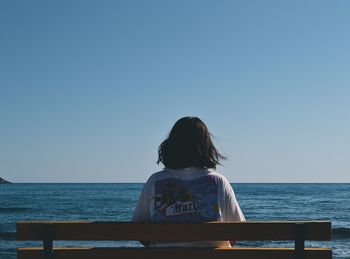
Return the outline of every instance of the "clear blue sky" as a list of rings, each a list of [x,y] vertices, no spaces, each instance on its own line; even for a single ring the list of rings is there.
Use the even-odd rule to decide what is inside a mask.
[[[350,182],[350,1],[291,1],[215,1],[198,0],[156,1],[46,1],[18,1],[2,0],[0,7],[0,177],[17,182],[144,182],[150,174],[163,168],[156,165],[157,148],[177,119],[189,115],[198,116],[205,122],[215,137],[214,142],[228,158],[218,170],[229,178],[230,182]]]

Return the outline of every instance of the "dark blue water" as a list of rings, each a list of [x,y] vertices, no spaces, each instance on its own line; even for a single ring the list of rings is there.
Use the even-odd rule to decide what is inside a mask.
[[[15,228],[15,222],[19,220],[92,220],[115,221],[129,221],[141,190],[144,184],[10,184],[12,185],[2,184],[0,188],[0,259],[16,259],[15,247],[39,245],[41,243],[16,241]],[[236,195],[247,220],[331,220],[333,227],[333,240],[329,242],[307,242],[307,246],[324,246],[333,248],[334,258],[350,259],[350,184],[233,184]],[[100,243],[82,242],[68,243],[73,245],[126,246],[139,246],[137,242],[106,242]],[[243,242],[241,246],[253,245],[272,246],[287,245],[279,243],[262,243],[257,242],[248,244]],[[58,241],[58,245],[67,244]],[[287,246],[293,246],[290,242]]]

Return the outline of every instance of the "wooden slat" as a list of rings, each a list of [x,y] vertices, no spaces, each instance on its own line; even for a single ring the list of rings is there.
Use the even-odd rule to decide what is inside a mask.
[[[64,248],[60,249],[54,249],[53,259],[100,259],[98,258],[109,259],[121,258],[124,259],[165,259],[163,258],[170,259],[188,258],[195,259],[230,259],[234,258],[245,259],[294,259],[294,250],[290,248],[231,248],[221,249],[199,248]],[[332,259],[332,253],[331,249],[319,248],[309,248],[305,250],[305,259]],[[17,250],[18,254],[18,259],[43,259],[43,253],[42,249],[36,248],[21,248]]]
[[[104,222],[82,221],[75,222],[53,221],[22,221],[17,223],[17,236],[18,240],[43,240],[44,236],[44,228],[45,224],[50,224],[53,228],[53,240],[143,240],[172,241],[199,241],[240,240],[295,240],[295,223],[303,223],[305,226],[305,240],[331,240],[331,224],[329,221],[295,222],[220,222],[195,223],[153,223],[147,222],[143,223],[129,222]]]

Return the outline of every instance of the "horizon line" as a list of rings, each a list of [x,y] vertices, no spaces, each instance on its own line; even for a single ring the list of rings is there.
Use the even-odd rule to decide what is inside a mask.
[[[144,184],[147,182],[12,182],[10,181],[11,184]],[[230,182],[230,184],[350,184],[350,182]]]

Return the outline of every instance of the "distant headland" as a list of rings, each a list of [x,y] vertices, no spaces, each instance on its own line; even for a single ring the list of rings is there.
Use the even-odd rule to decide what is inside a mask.
[[[0,184],[9,184],[12,183],[8,181],[0,177]]]

